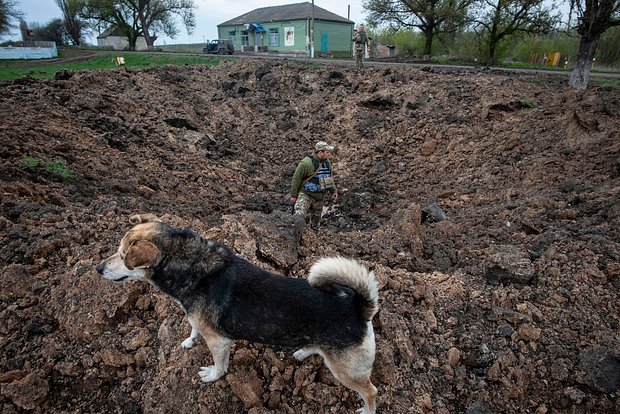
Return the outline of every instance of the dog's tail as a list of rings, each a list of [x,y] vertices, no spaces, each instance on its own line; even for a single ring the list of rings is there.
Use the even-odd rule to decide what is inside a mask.
[[[314,263],[309,272],[308,281],[311,286],[320,289],[324,289],[333,284],[341,284],[349,287],[359,295],[364,301],[362,308],[363,315],[366,320],[371,320],[378,310],[378,289],[374,273],[368,270],[365,266],[354,260],[341,257],[331,257],[327,258],[323,258]]]

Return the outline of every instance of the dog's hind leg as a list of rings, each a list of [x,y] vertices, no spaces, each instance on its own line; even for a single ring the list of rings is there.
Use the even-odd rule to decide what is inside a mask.
[[[356,366],[349,365],[346,361],[342,361],[329,355],[325,360],[326,364],[334,376],[345,386],[357,392],[363,399],[365,406],[355,411],[360,414],[376,414],[376,403],[377,389],[372,383],[370,379],[370,371],[372,367]]]
[[[376,414],[376,404],[377,388],[372,383],[370,379],[370,375],[362,378],[350,378],[346,380],[342,380],[342,384],[353,390],[357,391],[362,398],[365,404],[362,408],[356,410],[357,413],[362,414]]]
[[[296,358],[301,361],[312,355],[317,354],[322,356],[326,365],[330,370],[334,376],[339,381],[345,386],[355,391],[360,395],[364,402],[365,406],[355,411],[360,414],[375,414],[376,410],[376,403],[377,389],[371,382],[370,377],[374,360],[374,343],[367,342],[356,348],[346,351],[338,353],[330,353],[326,349],[318,348],[301,348],[292,355]],[[374,341],[374,334],[371,336]]]
[[[344,350],[336,351],[332,351],[325,349],[321,349],[321,353],[327,366],[335,377],[345,386],[359,393],[366,405],[356,411],[361,414],[375,414],[376,410],[376,403],[377,389],[372,383],[370,379],[375,357],[375,348],[374,333],[370,321],[367,326],[367,334],[362,342],[358,345]]]

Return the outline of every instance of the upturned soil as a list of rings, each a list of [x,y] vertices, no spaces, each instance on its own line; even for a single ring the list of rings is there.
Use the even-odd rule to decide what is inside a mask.
[[[179,306],[143,282],[112,283],[98,276],[94,265],[115,251],[133,213],[152,212],[178,227],[189,227],[206,238],[218,239],[255,264],[290,277],[305,277],[313,261],[325,255],[355,257],[375,272],[380,285],[380,311],[374,320],[377,349],[373,380],[379,391],[378,413],[620,413],[620,95],[595,88],[578,95],[567,89],[565,78],[409,67],[371,68],[356,76],[349,67],[248,59],[211,68],[193,66],[138,70],[59,72],[55,79],[3,81],[0,88],[0,413],[351,413],[362,405],[356,394],[337,383],[318,356],[299,363],[288,349],[235,341],[228,374],[216,383],[202,384],[197,372],[213,361],[204,341],[189,351],[179,345],[191,330]],[[319,139],[335,145],[334,168],[340,193],[338,204],[328,206],[320,235],[294,228],[288,194],[293,168]]]

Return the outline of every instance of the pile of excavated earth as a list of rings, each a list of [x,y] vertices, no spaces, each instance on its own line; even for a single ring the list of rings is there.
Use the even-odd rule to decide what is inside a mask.
[[[379,284],[380,310],[374,319],[376,357],[372,380],[379,390],[377,413],[619,413],[620,405],[620,95],[595,87],[579,95],[569,90],[565,77],[423,67],[373,66],[358,76],[347,66],[275,60],[245,59],[216,65],[56,73],[55,79],[22,78],[0,84],[0,413],[352,413],[363,404],[355,393],[338,383],[317,355],[299,363],[288,349],[236,340],[227,374],[215,383],[202,383],[197,371],[213,362],[204,340],[190,350],[179,346],[191,330],[181,309],[165,295],[140,282],[113,283],[98,276],[94,266],[116,251],[132,214],[150,212],[177,227],[189,227],[205,238],[217,240],[260,267],[290,277],[304,278],[318,257],[338,255],[355,258],[375,272]],[[320,234],[294,226],[289,203],[290,180],[297,164],[319,139],[336,146],[333,163],[340,194],[339,203],[327,205]]]

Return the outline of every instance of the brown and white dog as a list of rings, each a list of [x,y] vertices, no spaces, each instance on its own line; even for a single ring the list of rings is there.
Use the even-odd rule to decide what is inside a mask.
[[[179,229],[171,227],[152,214],[133,215],[130,220],[135,226],[122,238],[118,252],[103,261],[95,268],[103,277],[112,281],[137,280],[145,281],[167,294],[182,307],[192,328],[190,336],[180,344],[186,349],[196,345],[199,334],[205,339],[213,357],[214,365],[200,368],[199,375],[204,382],[216,381],[227,372],[232,340],[241,339],[273,345],[301,347],[292,355],[300,361],[314,354],[319,354],[335,377],[345,386],[359,393],[365,405],[356,412],[366,414],[375,413],[377,390],[370,380],[375,354],[375,343],[372,319],[378,310],[378,290],[374,274],[356,261],[340,257],[322,258],[311,267],[307,280],[277,275],[263,270],[240,257],[218,242],[204,239],[188,229]]]

